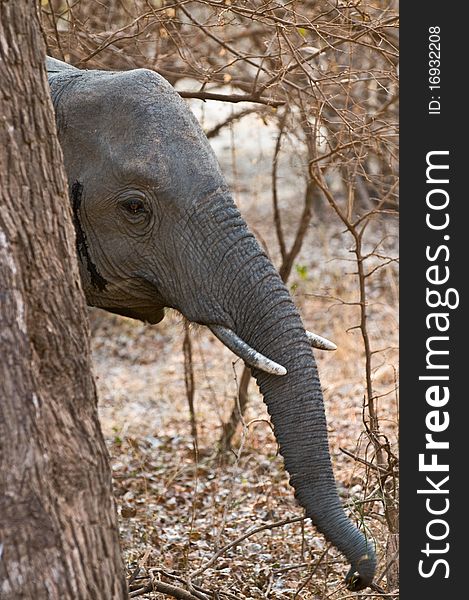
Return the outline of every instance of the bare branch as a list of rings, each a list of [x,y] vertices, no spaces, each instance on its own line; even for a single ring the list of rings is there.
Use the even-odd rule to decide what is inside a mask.
[[[285,105],[285,101],[278,101],[267,98],[263,98],[256,94],[223,94],[211,92],[182,91],[178,91],[179,95],[184,98],[191,98],[205,100],[214,100],[233,103],[245,102],[256,103],[276,107]]]

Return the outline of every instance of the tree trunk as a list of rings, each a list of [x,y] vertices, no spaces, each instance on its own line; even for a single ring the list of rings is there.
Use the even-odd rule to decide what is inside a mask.
[[[60,149],[56,138],[53,114],[44,67],[44,49],[34,0],[19,2],[0,0],[0,399],[0,597],[4,600],[89,600],[119,600],[127,597],[107,453],[98,421],[96,391],[90,368],[90,354],[85,306],[76,262],[73,230]]]

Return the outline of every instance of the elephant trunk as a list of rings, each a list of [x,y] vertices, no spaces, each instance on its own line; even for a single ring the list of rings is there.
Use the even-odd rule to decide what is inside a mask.
[[[310,341],[291,298],[277,271],[248,230],[244,221],[229,197],[217,193],[205,199],[202,210],[195,206],[180,235],[187,240],[187,252],[177,258],[190,265],[193,275],[186,279],[192,284],[178,297],[186,300],[174,304],[188,319],[209,326],[222,341],[250,364],[269,411],[278,443],[297,499],[315,525],[350,561],[351,568],[347,578],[349,589],[358,590],[367,587],[373,580],[376,564],[373,546],[346,516],[338,495],[331,465],[323,400],[319,379]],[[190,239],[206,239],[205,245],[197,248]]]
[[[310,344],[299,315],[285,286],[267,258],[262,256],[257,259],[264,264],[257,271],[263,275],[256,285],[245,281],[237,288],[238,296],[243,307],[242,312],[236,320],[236,333],[251,347],[286,368],[287,374],[279,376],[254,368],[253,372],[265,401],[274,427],[274,431],[297,499],[320,532],[349,559],[351,566],[347,579],[349,589],[356,591],[371,584],[375,572],[376,560],[372,544],[352,523],[346,515],[337,491],[330,458],[323,398],[316,366]],[[255,295],[248,292],[255,289]]]

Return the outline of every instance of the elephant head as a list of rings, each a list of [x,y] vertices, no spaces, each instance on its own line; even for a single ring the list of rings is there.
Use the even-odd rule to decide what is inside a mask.
[[[163,318],[165,306],[179,310],[188,320],[208,327],[251,367],[267,406],[295,496],[319,531],[346,556],[352,565],[347,578],[350,589],[359,590],[372,583],[376,562],[372,543],[347,518],[337,493],[330,458],[322,393],[311,345],[295,306],[280,276],[247,227],[233,201],[211,147],[191,111],[169,83],[152,71],[142,69],[120,72],[77,69],[49,58],[47,68],[72,205],[81,277],[88,304],[155,324]]]

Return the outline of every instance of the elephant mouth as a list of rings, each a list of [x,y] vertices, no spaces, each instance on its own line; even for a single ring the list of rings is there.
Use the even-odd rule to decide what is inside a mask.
[[[285,375],[287,371],[284,366],[275,362],[257,351],[248,345],[245,341],[240,338],[230,329],[221,325],[208,324],[206,325],[218,339],[249,366],[273,375]],[[165,312],[163,307],[142,307],[134,308],[115,306],[100,306],[102,309],[115,314],[153,324],[159,323],[165,317]],[[335,350],[337,347],[334,343],[312,332],[306,331],[306,334],[312,347],[324,350]]]
[[[100,306],[103,310],[126,317],[138,320],[152,324],[158,324],[165,316],[164,308],[154,308],[156,307],[141,308],[143,307],[135,308]]]

